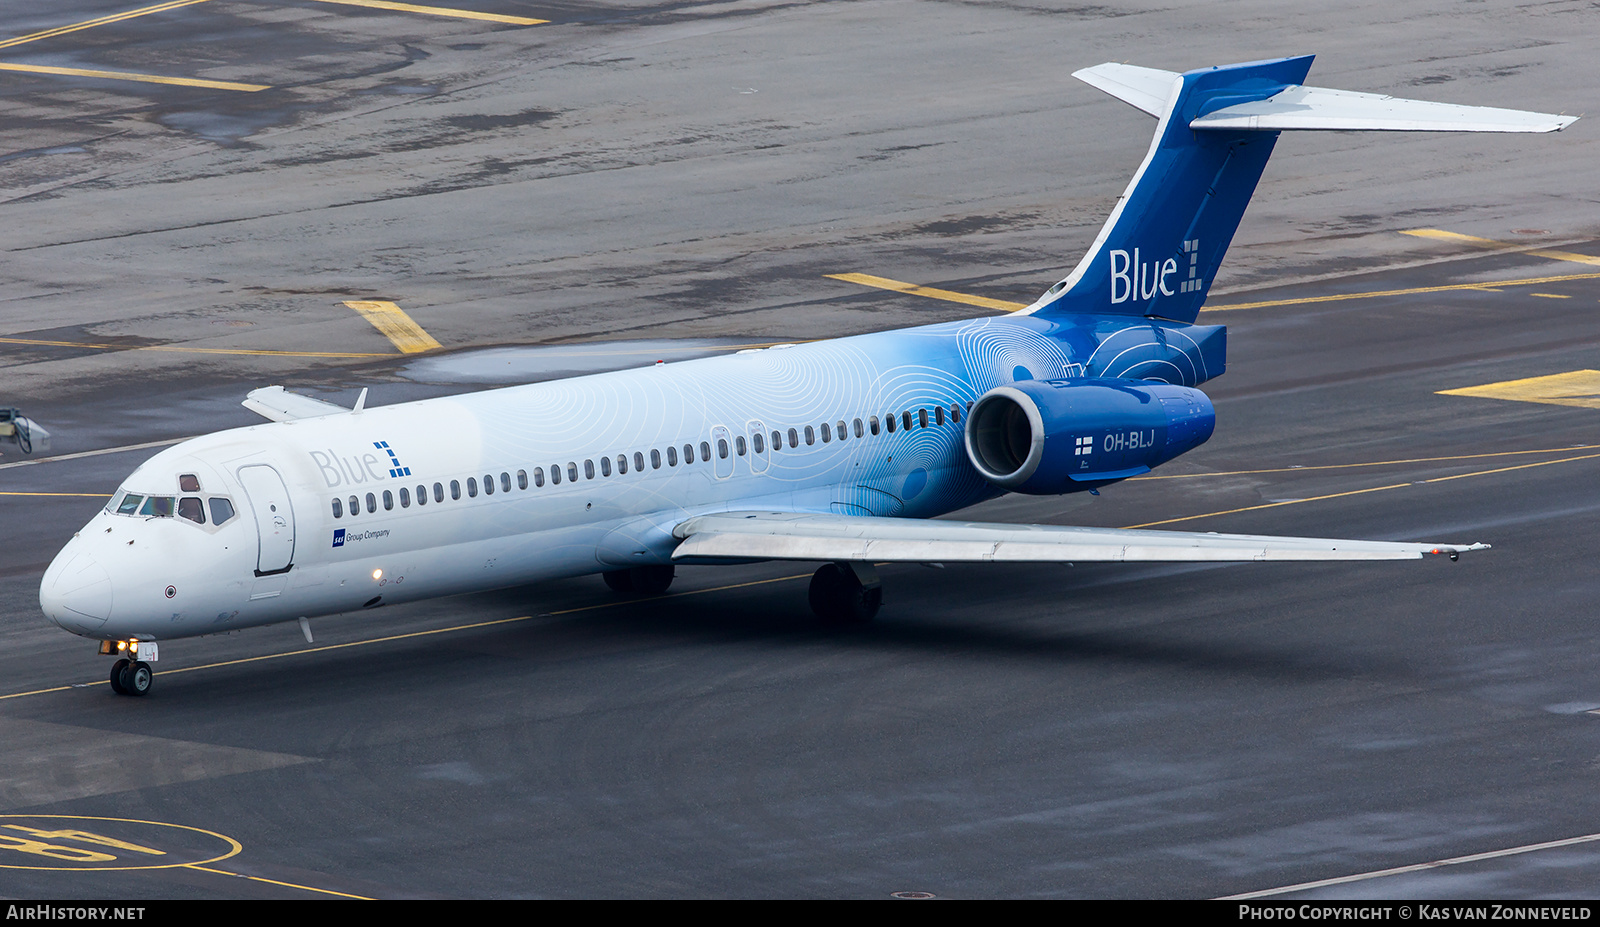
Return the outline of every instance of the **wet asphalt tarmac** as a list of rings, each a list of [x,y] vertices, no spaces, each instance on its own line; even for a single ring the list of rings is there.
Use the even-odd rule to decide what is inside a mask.
[[[1357,565],[885,567],[885,610],[863,629],[819,628],[805,605],[806,566],[686,567],[666,599],[619,601],[594,576],[319,620],[314,652],[291,625],[166,644],[150,698],[115,698],[103,681],[109,662],[41,616],[36,589],[49,558],[153,447],[38,463],[0,445],[0,863],[0,893],[18,898],[591,897],[1207,897],[1264,890],[1600,833],[1600,677],[1594,668],[1600,408],[1439,394],[1441,390],[1600,368],[1600,267],[1527,249],[1600,256],[1591,185],[1595,125],[1585,120],[1558,136],[1480,138],[1306,136],[1282,141],[1211,300],[1203,321],[1230,325],[1229,373],[1205,386],[1219,413],[1215,438],[1156,474],[1083,497],[1005,497],[961,514],[964,519],[1267,533],[1493,543],[1460,561]],[[824,278],[852,271],[1025,303],[1071,267],[1139,162],[1152,122],[1066,76],[1105,59],[1179,68],[1314,50],[1317,84],[1467,103],[1594,112],[1586,61],[1599,18],[1578,6],[1357,5],[1331,12],[1241,3],[1188,10],[965,3],[460,3],[550,23],[527,27],[325,4],[213,1],[0,48],[0,62],[267,84],[254,92],[0,70],[0,397],[51,428],[57,456],[166,440],[257,421],[238,400],[268,382],[344,403],[369,386],[373,405],[772,343],[970,316],[973,308]],[[1600,843],[1583,843],[1296,892],[1288,897],[1582,897],[1600,877]],[[392,299],[445,347],[403,356],[344,299]],[[0,20],[17,37],[132,8],[111,3],[13,3]],[[65,860],[23,845],[64,828],[111,838]],[[1420,226],[1513,243],[1508,251],[1397,234]]]

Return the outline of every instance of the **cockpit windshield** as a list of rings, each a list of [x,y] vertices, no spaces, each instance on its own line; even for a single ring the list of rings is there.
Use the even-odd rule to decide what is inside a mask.
[[[198,525],[221,526],[235,517],[236,512],[230,500],[222,496],[167,496],[118,491],[107,505],[106,510],[116,514],[137,517],[154,517],[169,518],[176,515]],[[194,475],[183,474],[179,481],[188,493],[190,486],[199,486]]]

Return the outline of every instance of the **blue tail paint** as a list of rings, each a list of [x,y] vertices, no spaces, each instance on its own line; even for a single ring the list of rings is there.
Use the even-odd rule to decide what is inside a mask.
[[[1030,310],[1045,318],[1071,314],[1144,316],[1193,323],[1279,135],[1277,131],[1192,130],[1190,121],[1224,107],[1263,100],[1304,81],[1313,60],[1312,55],[1194,70],[1177,77],[1181,82],[1162,115],[1149,153],[1091,248],[1069,277],[1054,286]]]

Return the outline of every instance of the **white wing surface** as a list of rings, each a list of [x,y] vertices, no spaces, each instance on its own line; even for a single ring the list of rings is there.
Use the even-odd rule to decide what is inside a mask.
[[[274,385],[251,391],[241,403],[246,408],[271,421],[281,422],[345,412],[349,410],[335,404],[287,391],[281,386]]]
[[[876,562],[1233,562],[1418,559],[1429,554],[1450,555],[1489,548],[1487,544],[1439,544],[1261,536],[1149,530],[1003,524],[798,513],[734,512],[692,517],[673,531],[682,541],[673,554],[674,561],[745,559]]]

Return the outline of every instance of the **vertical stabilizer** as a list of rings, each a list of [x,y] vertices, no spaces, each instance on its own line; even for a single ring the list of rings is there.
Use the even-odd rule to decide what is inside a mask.
[[[1044,315],[1075,313],[1150,316],[1185,322],[1193,322],[1275,144],[1279,132],[1259,129],[1192,129],[1191,121],[1225,107],[1267,100],[1289,87],[1303,84],[1313,59],[1307,56],[1202,69],[1173,76],[1150,151],[1087,254],[1069,277],[1057,284],[1026,311]],[[1109,79],[1129,76],[1093,68],[1080,73],[1088,82],[1108,91]],[[1150,69],[1140,69],[1143,85],[1135,106],[1152,100]]]
[[[1068,314],[1145,316],[1193,323],[1281,130],[1351,131],[1548,132],[1568,127],[1577,117],[1475,106],[1437,103],[1303,86],[1313,58],[1305,56],[1195,70],[1182,74],[1126,65],[1105,64],[1075,72],[1074,76],[1160,119],[1146,158],[1088,252],[1071,274],[1024,311],[1045,316]]]

